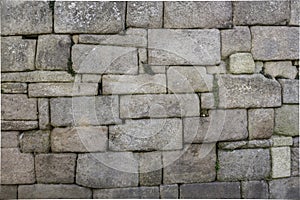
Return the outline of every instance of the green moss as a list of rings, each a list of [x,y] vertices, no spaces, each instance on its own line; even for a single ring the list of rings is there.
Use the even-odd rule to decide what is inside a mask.
[[[218,172],[220,168],[220,164],[218,160],[216,162],[215,168],[217,172]]]

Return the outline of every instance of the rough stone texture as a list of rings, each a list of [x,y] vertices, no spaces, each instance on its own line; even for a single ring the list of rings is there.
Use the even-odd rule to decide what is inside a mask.
[[[228,142],[220,142],[218,143],[218,147],[221,149],[229,150],[240,149],[259,148],[267,148],[272,146],[272,142],[271,139],[267,139],[269,140],[256,140],[246,141]]]
[[[226,69],[227,65],[226,67],[227,64],[225,62],[221,61],[221,63],[219,65],[215,66],[208,66],[206,67],[208,75],[209,74],[224,74],[226,73]]]
[[[163,164],[164,168],[163,173],[163,184],[182,183],[207,182],[214,181],[216,176],[215,166],[216,162],[216,150],[214,145],[208,144],[203,144],[201,145],[196,144],[185,147],[184,150],[179,151],[175,151],[163,152]]]
[[[2,83],[1,86],[1,92],[4,93],[18,94],[19,93],[27,93],[27,84],[25,83]]]
[[[32,34],[49,33],[52,31],[52,13],[48,2],[44,1],[29,1],[3,0],[1,8],[1,17],[2,21],[1,26],[1,34],[6,35],[24,34],[24,35],[28,34]]]
[[[244,26],[237,26],[232,29],[222,30],[221,31],[221,36],[222,48],[221,46],[222,57],[225,58],[229,56],[234,53],[241,52],[250,52],[251,48],[251,37],[250,30],[248,27]]]
[[[147,74],[142,74],[137,76],[131,75],[104,75],[102,78],[102,84],[103,94],[134,94],[155,93],[166,93],[166,76],[163,74],[157,74],[152,76]]]
[[[139,181],[140,185],[146,186],[159,185],[161,184],[162,180],[162,169],[161,171],[162,165],[162,156],[160,152],[143,152],[145,153],[140,153],[138,154],[139,164]]]
[[[279,61],[275,62],[265,62],[264,67],[264,73],[269,75],[275,78],[279,77],[282,78],[294,79],[297,76],[298,72],[296,66],[293,66],[291,61]]]
[[[241,149],[243,150],[223,151],[218,151],[218,156],[220,168],[218,172],[218,180],[224,181],[247,180],[252,180],[263,179],[269,176],[271,169],[270,154],[268,149]]]
[[[109,132],[109,149],[115,151],[139,151],[162,150],[176,150],[182,148],[182,121],[179,119],[144,119],[142,120],[128,120],[122,125],[111,126]]]
[[[202,117],[184,118],[183,122],[184,124],[184,141],[187,143],[195,143],[210,142],[232,140],[236,140],[245,139],[248,137],[247,124],[247,114],[246,110],[238,109],[233,110],[211,110],[209,113],[209,117]]]
[[[36,178],[38,183],[72,183],[74,182],[75,174],[76,154],[38,154],[35,158]]]
[[[255,64],[251,54],[249,53],[234,53],[236,54],[232,54],[229,59],[230,64],[229,65],[229,72],[231,72],[233,74],[250,74],[254,73],[255,69]]]
[[[299,136],[295,137],[293,137],[293,147],[299,147]]]
[[[100,75],[86,74],[82,74],[81,82],[94,83],[100,83],[101,81],[101,77]]]
[[[20,150],[24,153],[33,153],[31,152],[38,153],[46,153],[49,151],[50,147],[50,131],[45,131],[40,130],[36,131],[33,131],[23,132],[20,137]]]
[[[191,65],[215,65],[220,63],[220,35],[219,31],[214,29],[206,30],[191,30],[153,29],[148,29],[148,52],[149,64],[156,65],[182,65],[186,64]]]
[[[17,148],[19,144],[19,132],[15,131],[1,131],[1,148]],[[1,189],[1,185],[0,187]]]
[[[54,13],[54,29],[55,33],[117,33],[124,29],[125,13],[125,2],[67,2],[60,2],[55,2]]]
[[[134,27],[153,28],[161,28],[163,24],[163,2],[158,2],[160,1],[154,2],[140,2],[137,1],[133,2],[127,2],[127,6],[126,25],[128,27]]]
[[[108,74],[106,73],[113,74],[137,74],[138,70],[138,66],[137,49],[132,47],[107,46],[95,45],[89,45],[77,44],[72,47],[72,53],[73,69],[78,73],[87,73]]]
[[[267,199],[268,197],[268,184],[264,181],[250,181],[246,182],[242,182],[242,198],[249,199]]]
[[[200,114],[199,101],[199,97],[195,94],[160,94],[156,95],[131,95],[133,96],[128,95],[120,97],[120,118],[142,118],[149,117],[153,118],[168,117],[194,116],[199,116]]]
[[[291,25],[294,25],[299,26],[300,24],[300,5],[299,1],[295,0],[291,0],[290,2],[291,6],[290,4],[291,12],[289,24]]]
[[[165,74],[166,72],[166,70],[167,66],[155,66],[155,65],[153,66],[146,64],[141,63],[139,66],[139,74],[147,74],[151,75],[158,74]]]
[[[93,191],[93,198],[100,199],[120,199],[124,198],[135,199],[158,199],[159,197],[159,188],[157,187],[133,187],[129,188],[125,188],[105,189],[97,189]]]
[[[234,11],[233,22],[237,25],[274,25],[283,24],[283,25],[288,21],[289,17],[289,2],[288,0],[285,0],[281,1],[268,1],[246,2],[234,2],[234,7],[233,5]]]
[[[175,66],[173,67],[169,67],[167,71],[167,84],[169,93],[184,93],[205,92],[212,91],[213,85],[213,76],[208,74],[206,74],[206,68],[204,67],[189,67],[179,66]]]
[[[275,128],[274,132],[277,134],[281,135],[294,136],[298,136],[299,134],[299,106],[297,105],[283,105],[282,107],[275,109]]]
[[[252,41],[252,47],[251,51],[253,56],[255,60],[291,60],[298,59],[299,53],[299,47],[297,42],[294,41],[299,41],[299,29],[296,27],[281,27],[259,26],[251,27]]]
[[[292,137],[278,136],[276,136],[276,135],[272,137],[272,146],[276,147],[281,146],[292,146],[293,144],[293,139]]]
[[[78,186],[79,185],[73,185],[67,184],[69,185],[59,184],[36,184],[34,185],[23,185],[19,186],[18,191],[18,197],[22,199],[59,199],[57,198],[65,199],[69,198],[84,199],[92,198],[92,193],[91,189],[86,188]]]
[[[299,103],[299,80],[293,80],[283,79],[279,79],[279,81],[282,87],[283,104],[284,103]]]
[[[45,130],[43,129],[48,129],[50,128],[50,124],[49,107],[49,100],[44,98],[39,98],[38,101],[38,113],[39,125],[39,129]]]
[[[129,152],[123,152],[117,153],[109,152],[107,153],[79,154],[77,160],[76,183],[85,186],[95,188],[102,188],[125,187],[138,186],[138,163],[134,161],[133,154]]]
[[[290,199],[298,199],[300,198],[299,185],[299,177],[290,177],[292,178],[287,178],[283,179],[273,180],[269,182],[270,198]]]
[[[264,63],[261,61],[256,61],[255,64],[255,73],[262,73],[263,71]]]
[[[291,171],[292,169],[291,174],[293,176],[299,176],[299,148],[291,148]]]
[[[55,128],[51,133],[51,148],[52,152],[90,152],[105,151],[107,148],[107,135],[108,129],[105,127],[77,127],[75,128]]]
[[[248,112],[248,122],[249,138],[250,140],[257,139],[264,139],[269,138],[272,136],[274,129],[274,109],[249,109]]]
[[[193,198],[200,199],[198,198],[209,199],[227,199],[225,198],[232,199],[237,199],[241,198],[240,187],[240,183],[238,182],[215,182],[213,183],[208,183],[188,184],[183,184],[180,188],[180,198],[185,199]]]
[[[202,93],[200,97],[201,107],[201,109],[211,109],[215,108],[215,103],[214,94],[212,93]]]
[[[165,2],[164,12],[164,27],[169,28],[227,28],[231,27],[232,23],[231,18],[232,20],[232,9],[231,2]]]
[[[1,184],[28,184],[33,183],[35,182],[34,165],[34,158],[32,154],[26,154],[20,153],[19,149],[17,148],[2,148],[1,151]]]
[[[288,147],[273,147],[275,148],[271,148],[272,166],[272,177],[275,178],[279,178],[286,177],[290,176],[291,172],[291,159],[290,148]]]
[[[238,76],[230,75],[220,75],[217,80],[219,88],[219,107],[224,108],[240,108],[263,107],[276,107],[281,106],[281,86],[276,80],[268,79],[261,75],[256,74],[254,75],[242,75]]]
[[[2,120],[1,123],[1,130],[30,130],[38,128],[38,122],[36,121],[8,121]]]
[[[17,199],[17,186],[11,185],[0,185],[0,195],[1,199]]]
[[[22,37],[18,36],[13,36],[15,37],[2,37],[1,40],[1,71],[3,72],[16,71],[21,71],[32,70],[34,69],[34,65],[35,51],[36,41],[34,40],[23,40]],[[4,21],[2,17],[2,26]]]
[[[177,199],[179,198],[178,191],[178,185],[176,184],[172,185],[160,185],[160,198],[163,199]]]

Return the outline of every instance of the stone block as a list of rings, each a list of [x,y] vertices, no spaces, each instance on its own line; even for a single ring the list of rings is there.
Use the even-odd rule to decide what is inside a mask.
[[[176,66],[172,66],[174,67],[169,67],[167,71],[167,84],[169,93],[186,93],[205,92],[212,91],[213,85],[213,75],[207,74],[206,73],[206,68],[204,67],[192,67]]]
[[[268,148],[272,146],[272,142],[271,139],[267,139],[269,140],[254,140],[246,141],[228,142],[220,142],[218,143],[218,147],[221,149],[229,150],[240,149],[259,148]]]
[[[215,101],[214,94],[212,93],[203,93],[200,95],[201,109],[211,109],[215,108]]]
[[[275,109],[275,131],[274,129],[275,134],[290,136],[298,136],[299,134],[299,106],[297,105],[283,105],[282,107]]]
[[[263,71],[264,63],[261,61],[256,61],[255,64],[255,73],[262,73]]]
[[[19,186],[15,185],[0,185],[0,195],[1,199],[17,199],[17,187]]]
[[[287,177],[291,175],[291,159],[290,148],[288,147],[273,147],[272,149],[271,147],[272,166],[272,177],[274,178],[278,178]]]
[[[246,110],[238,109],[232,110],[209,110],[209,117],[201,117],[185,118],[183,119],[184,127],[184,143],[195,143],[223,141],[228,141],[245,139],[248,137],[247,122],[247,114]]]
[[[272,138],[272,146],[276,147],[283,146],[292,146],[293,144],[293,139],[292,137],[278,136],[274,135]]]
[[[252,47],[251,51],[253,56],[255,60],[260,60],[264,61],[273,60],[293,60],[298,59],[299,53],[299,44],[294,41],[299,41],[299,29],[296,27],[287,27],[279,26],[275,27],[267,26],[251,26],[252,42]]]
[[[89,187],[96,188],[102,188],[127,187],[131,187],[138,186],[138,164],[131,152],[108,152],[106,153],[79,154],[77,161],[76,182],[77,184]]]
[[[299,176],[299,148],[297,148],[293,147],[292,149],[291,147],[291,175],[294,176]]]
[[[163,24],[163,2],[158,2],[160,1],[154,2],[140,2],[137,1],[133,2],[128,2],[127,6],[126,25],[128,27],[134,27],[153,28],[161,28]]]
[[[248,112],[248,122],[249,138],[250,140],[257,139],[266,139],[271,137],[273,133],[274,129],[274,109],[249,109]]]
[[[295,0],[291,0],[290,3],[291,13],[290,18],[289,25],[294,25],[299,26],[300,22],[300,5],[299,1]]]
[[[221,30],[221,37],[222,47],[221,51],[222,53],[222,57],[225,58],[229,56],[234,53],[241,52],[250,52],[251,48],[251,36],[250,29],[246,26],[237,26],[232,29]]]
[[[283,79],[279,79],[279,83],[280,83],[282,87],[283,103],[299,103],[299,80],[293,80]]]
[[[68,2],[64,2],[60,1],[55,3],[54,10],[54,29],[55,33],[117,33],[124,29],[125,13],[126,2],[74,2],[76,1]]]
[[[157,74],[152,76],[147,74],[142,74],[137,76],[131,75],[104,75],[102,78],[102,86],[103,94],[134,94],[155,93],[166,93],[166,76],[163,74]]]
[[[24,153],[47,153],[50,149],[50,131],[46,131],[39,130],[35,131],[29,131],[23,132],[20,136],[20,150]]]
[[[100,199],[121,199],[125,198],[134,199],[158,199],[159,197],[159,188],[157,187],[132,187],[128,188],[124,188],[104,189],[97,189],[93,190],[93,198]]]
[[[45,98],[39,98],[38,101],[38,113],[39,125],[39,129],[43,130],[46,129],[50,129],[50,125],[49,106],[49,100]]]
[[[9,121],[1,120],[1,130],[30,130],[37,129],[38,127],[38,122],[36,121]]]
[[[105,127],[77,127],[75,128],[54,128],[51,134],[51,148],[52,152],[90,152],[105,151],[107,148],[107,135],[108,129]]]
[[[246,2],[234,2],[234,7],[233,5],[234,11],[233,20],[234,24],[239,25],[278,25],[280,24],[285,25],[289,18],[289,2],[288,0],[285,0],[281,1],[268,1]]]
[[[185,199],[190,199],[194,198],[196,199],[200,198],[207,199],[224,199],[228,198],[229,199],[237,199],[241,198],[240,186],[240,182],[214,182],[212,183],[206,183],[188,184],[184,184],[180,186],[180,198]]]
[[[264,181],[248,181],[246,182],[242,182],[242,198],[249,199],[268,199],[268,184]]]
[[[206,69],[208,74],[226,74],[227,66],[226,66],[227,64],[225,62],[221,61],[219,65],[213,66],[207,66]]]
[[[255,69],[255,64],[252,55],[249,53],[234,53],[236,54],[232,54],[229,58],[229,72],[233,74],[250,74],[254,73]]]
[[[163,66],[155,65],[153,66],[146,64],[141,63],[139,66],[139,74],[147,74],[151,75],[158,74],[165,74],[166,72],[166,70],[167,66]]]
[[[220,63],[220,34],[219,30],[214,29],[204,30],[200,30],[188,29],[184,30],[168,29],[148,29],[148,52],[149,64],[154,65],[215,65]]]
[[[241,149],[243,150],[223,151],[218,151],[218,156],[220,169],[218,170],[218,174],[217,179],[221,181],[225,181],[248,180],[258,180],[263,179],[269,177],[271,169],[270,153],[268,149]]]
[[[142,153],[138,153],[139,169],[139,184],[143,186],[147,186],[160,185],[162,181],[162,154],[159,152],[146,152]]]
[[[5,93],[16,94],[20,93],[21,94],[27,93],[27,84],[25,83],[2,83],[1,86],[1,93]]]
[[[186,146],[182,151],[169,151],[163,152],[163,164],[164,168],[163,173],[163,184],[182,183],[209,182],[214,181],[216,176],[216,172],[215,168],[216,162],[216,150],[215,145],[211,144],[204,144],[200,145],[196,144],[192,144],[194,145]]]
[[[290,177],[292,178],[288,178],[273,180],[269,182],[269,186],[270,196],[269,198],[290,199],[298,199],[300,198],[299,185],[299,177]]]
[[[1,131],[1,148],[17,148],[19,144],[19,132],[15,131]],[[1,189],[1,185],[0,187]]]
[[[92,198],[92,193],[91,189],[82,187],[77,185],[67,184],[35,184],[33,185],[20,185],[18,188],[18,197],[24,199],[59,199],[57,198],[65,199],[72,198],[81,199],[85,199]]]
[[[1,72],[21,71],[34,70],[34,63],[35,53],[36,41],[34,40],[25,40],[20,36],[15,36],[11,37],[2,37],[1,40]],[[4,20],[2,17],[3,21],[1,22],[4,22]],[[3,27],[2,30],[3,32]]]
[[[163,199],[177,199],[179,198],[178,189],[178,185],[176,184],[172,185],[160,185],[160,198]]]
[[[179,119],[144,119],[140,120],[126,120],[125,124],[113,126],[110,126],[109,131],[109,149],[115,151],[142,151],[165,150],[176,150],[182,148],[182,121]]]
[[[149,117],[153,118],[170,117],[193,116],[200,116],[200,105],[199,98],[197,94],[159,94],[157,95],[128,95],[120,97],[120,118],[145,118]]]
[[[100,75],[88,74],[82,74],[81,82],[94,83],[100,83],[101,81],[101,77]]]
[[[164,27],[169,28],[227,28],[231,27],[232,23],[232,7],[230,2],[166,2],[164,9]]]
[[[284,78],[293,79],[297,76],[298,72],[296,66],[293,66],[291,61],[278,61],[276,62],[265,62],[264,67],[264,73],[269,75],[275,78]]]
[[[1,26],[1,30],[3,35],[25,35],[46,33],[50,33],[52,30],[52,12],[48,2],[44,1],[29,1],[3,0],[1,8],[1,17],[2,21]]]
[[[73,69],[78,73],[86,73],[105,74],[109,73],[110,74],[138,74],[138,66],[137,49],[133,47],[108,46],[94,45],[89,45],[77,44],[72,47],[72,53]]]
[[[30,184],[35,182],[34,163],[34,158],[32,154],[26,154],[20,153],[19,149],[17,148],[2,148],[1,151],[1,184]]]
[[[75,176],[76,154],[66,153],[62,154],[39,154],[35,156],[35,162],[36,178],[38,183],[73,183],[75,178]]]
[[[219,108],[244,108],[267,107],[277,107],[281,106],[281,86],[276,80],[268,79],[261,75],[256,74],[254,75],[238,75],[240,76],[232,75],[222,75],[218,76],[219,96]]]

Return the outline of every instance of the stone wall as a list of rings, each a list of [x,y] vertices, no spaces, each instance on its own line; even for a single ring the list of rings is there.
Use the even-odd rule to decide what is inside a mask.
[[[300,5],[298,0],[247,2],[72,2],[21,1],[3,0],[1,11],[1,94],[2,115],[1,128],[1,182],[0,199],[11,198],[197,198],[299,198],[299,21]]]

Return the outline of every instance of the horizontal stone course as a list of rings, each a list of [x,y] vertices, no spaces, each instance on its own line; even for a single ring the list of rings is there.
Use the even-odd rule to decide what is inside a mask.
[[[38,122],[36,121],[21,121],[17,120],[11,121],[3,120],[2,118],[1,125],[1,130],[32,130],[38,128]]]
[[[272,147],[273,143],[271,139],[267,139],[269,140],[255,140],[245,141],[227,142],[220,142],[218,143],[218,147],[221,149],[229,150],[240,149],[260,148],[267,148]]]
[[[1,81],[4,82],[24,82],[28,83],[41,82],[72,82],[74,81],[74,77],[72,77],[69,73],[61,71],[62,72],[54,71],[34,71],[30,72],[26,72],[18,73],[20,72],[12,73],[2,73],[1,76]]]
[[[159,197],[159,188],[157,187],[132,187],[130,188],[124,188],[104,189],[97,189],[93,190],[93,198],[102,199],[110,199],[125,198],[123,197],[134,199],[158,199]]]
[[[22,94],[27,93],[27,84],[25,83],[1,83],[1,87],[2,93],[7,93],[16,94],[20,93]]]
[[[178,186],[177,184],[173,184],[171,185],[160,185],[160,198],[165,199],[175,199],[179,198],[178,192],[179,194]]]

